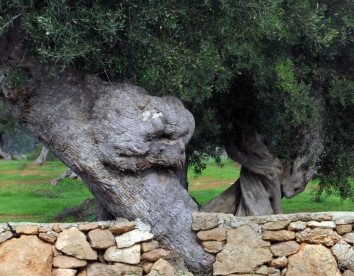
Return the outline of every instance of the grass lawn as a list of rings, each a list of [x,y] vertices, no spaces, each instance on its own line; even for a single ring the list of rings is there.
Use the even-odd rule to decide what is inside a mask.
[[[51,186],[49,182],[65,171],[66,167],[60,162],[47,162],[47,166],[32,166],[29,161],[22,162],[16,161],[0,161],[0,222],[15,221],[48,222],[57,214],[61,213],[64,209],[79,205],[87,198],[93,197],[83,182],[72,179],[67,179],[61,182],[56,186]],[[189,170],[188,177],[190,185],[189,189],[192,196],[202,205],[217,196],[230,186],[239,177],[240,171],[240,167],[230,160],[223,159],[224,168],[218,167],[213,160],[207,160],[207,168],[198,178],[194,178],[193,170]],[[342,201],[337,196],[333,196],[326,198],[319,204],[313,200],[313,192],[316,188],[316,184],[313,180],[308,186],[304,192],[292,199],[283,199],[283,207],[284,213],[289,213],[306,211],[310,212],[329,211],[353,211],[353,204],[350,200]]]

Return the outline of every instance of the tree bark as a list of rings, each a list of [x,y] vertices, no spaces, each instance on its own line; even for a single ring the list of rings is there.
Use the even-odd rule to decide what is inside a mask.
[[[0,131],[0,160],[8,161],[11,160],[11,155],[10,155],[3,151],[3,133],[4,132]]]
[[[47,156],[49,151],[44,145],[41,150],[40,154],[37,158],[33,163],[34,164],[38,166],[42,166],[43,164],[43,167],[46,163]]]
[[[175,171],[181,170],[185,161],[185,147],[194,132],[194,118],[175,97],[162,98],[149,96],[146,91],[133,85],[105,83],[97,77],[78,73],[74,71],[66,72],[56,79],[50,79],[44,67],[29,62],[26,66],[30,73],[31,86],[16,93],[3,85],[5,102],[13,114],[59,158],[85,182],[99,204],[115,217],[122,216],[129,219],[139,218],[150,225],[155,236],[162,244],[179,253],[193,272],[206,273],[210,271],[214,258],[211,254],[206,253],[197,241],[196,236],[191,230],[192,212],[199,210],[197,205],[180,183]]]
[[[57,185],[58,181],[64,178],[71,178],[76,179],[82,181],[70,168],[66,168],[68,169],[56,178],[53,181],[52,179],[51,185],[53,186]]]

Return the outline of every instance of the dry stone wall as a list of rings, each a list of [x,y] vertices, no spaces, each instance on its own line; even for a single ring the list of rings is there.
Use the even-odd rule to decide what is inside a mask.
[[[305,213],[242,218],[220,213],[194,213],[192,228],[205,251],[215,255],[215,261],[213,267],[213,275],[240,276],[259,276],[263,275],[276,276],[354,276],[354,212],[333,212],[331,213]],[[0,275],[63,276],[102,276],[135,275],[194,276],[178,262],[176,253],[163,249],[150,231],[150,226],[138,221],[119,219],[115,221],[85,223],[51,224],[13,223],[0,224]]]

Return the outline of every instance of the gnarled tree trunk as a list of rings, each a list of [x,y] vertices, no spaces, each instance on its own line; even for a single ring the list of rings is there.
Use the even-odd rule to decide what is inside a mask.
[[[3,133],[0,129],[0,160],[8,161],[11,160],[11,155],[10,155],[3,151]]]
[[[40,154],[37,158],[33,163],[34,164],[40,166],[45,165],[46,163],[47,156],[49,151],[44,145],[41,150]]]

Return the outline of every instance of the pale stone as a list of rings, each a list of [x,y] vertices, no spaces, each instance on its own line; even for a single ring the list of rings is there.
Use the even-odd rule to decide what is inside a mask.
[[[272,244],[270,247],[270,249],[274,256],[277,257],[288,256],[294,254],[298,252],[300,248],[300,245],[295,241],[285,241],[287,242],[283,242]]]
[[[23,235],[18,239],[12,239],[0,244],[0,275],[17,276],[50,276],[52,269],[52,246],[40,240],[37,236],[31,235],[29,236]]]
[[[272,267],[268,267],[268,274],[266,275],[271,276],[281,276],[280,274],[280,270],[276,268]]]
[[[78,229],[81,231],[86,232],[94,230],[98,228],[99,228],[99,223],[97,222],[90,222],[92,223],[82,224],[78,225]]]
[[[59,256],[62,255],[62,251],[61,253],[60,251],[56,249],[55,245],[52,246],[53,252],[53,257]]]
[[[142,252],[147,252],[152,250],[158,247],[159,246],[159,242],[155,240],[151,240],[153,241],[146,242],[142,242],[141,245]]]
[[[299,252],[293,255],[288,258],[288,264],[286,276],[322,276],[326,275],[331,276],[339,276],[341,275],[337,266],[337,262],[329,249],[321,245],[302,244]]]
[[[41,226],[39,229],[39,233],[44,233],[51,232],[52,231],[51,227],[47,226]]]
[[[143,267],[143,271],[146,273],[149,273],[150,272],[153,265],[153,263],[149,262],[145,262],[147,263],[144,263],[142,267]]]
[[[338,243],[331,248],[332,252],[336,258],[339,264],[343,266],[345,268],[354,271],[354,250],[349,244],[343,243]]]
[[[197,236],[200,240],[205,241],[222,241],[226,240],[226,229],[224,228],[216,228],[211,230],[207,230],[199,231],[197,234]]]
[[[206,241],[201,243],[205,251],[211,253],[217,253],[221,251],[225,242],[211,241]]]
[[[112,247],[107,249],[104,255],[104,259],[107,261],[112,262],[120,262],[130,264],[138,264],[140,261],[140,244],[136,244],[131,247],[127,248],[120,249],[115,246]]]
[[[345,234],[343,237],[343,240],[349,243],[354,244],[354,233],[347,233],[349,234]]]
[[[336,225],[353,224],[354,224],[354,212],[351,212],[351,215],[347,214],[346,216],[339,218],[335,221]]]
[[[280,230],[284,229],[288,226],[291,221],[291,219],[287,219],[289,220],[281,220],[274,222],[269,222],[262,225],[262,229],[265,230]]]
[[[147,276],[158,276],[165,275],[174,276],[175,274],[175,270],[173,266],[167,261],[161,258],[156,262],[153,265],[151,269],[150,273],[147,274]]]
[[[5,232],[4,232],[0,234],[0,244],[13,237],[13,235],[11,231],[7,231]]]
[[[193,219],[192,228],[195,231],[204,230],[208,230],[214,228],[218,226],[218,218],[213,214],[200,212],[196,212],[192,214],[192,221]]]
[[[80,272],[76,275],[79,276],[87,276],[87,272],[85,270]]]
[[[266,231],[262,233],[262,238],[263,240],[274,241],[285,241],[292,240],[295,238],[295,234],[293,231],[283,230],[280,230],[276,231]]]
[[[38,226],[36,225],[20,225],[16,226],[16,233],[20,235],[37,235],[39,232]]]
[[[262,265],[262,266],[258,268],[255,272],[255,274],[267,275],[268,273],[268,267],[266,265]]]
[[[286,266],[288,262],[288,259],[285,256],[271,260],[270,266],[276,268],[281,268]]]
[[[154,249],[141,255],[141,260],[149,261],[150,262],[154,262],[161,258],[164,258],[170,255],[170,251],[167,251],[163,249]]]
[[[281,276],[286,276],[287,270],[287,268],[284,268],[281,272]]]
[[[77,271],[72,269],[53,269],[52,274],[52,276],[75,276]]]
[[[346,270],[343,274],[343,276],[354,276],[354,271]]]
[[[305,229],[307,225],[307,222],[299,221],[295,221],[297,222],[291,222],[288,227],[288,230],[291,231],[300,231]]]
[[[143,274],[143,270],[141,267],[135,266],[130,266],[122,264],[109,265],[100,263],[92,263],[94,264],[89,264],[87,268],[87,276],[124,276],[130,276],[134,275],[136,276],[140,276]]]
[[[315,229],[306,228],[305,230],[296,233],[296,240],[299,242],[303,242],[321,244],[328,246],[333,246],[334,242],[333,237],[334,233],[332,229],[327,229],[313,228]]]
[[[88,233],[88,239],[90,243],[92,248],[100,250],[104,250],[115,245],[116,244],[115,241],[113,234],[108,230],[98,229],[94,230],[93,230]]]
[[[58,224],[54,224],[52,227],[52,230],[58,233],[62,232],[62,230]]]
[[[129,232],[123,234],[115,238],[116,242],[118,248],[124,248],[129,247],[135,244],[140,242],[149,240],[153,239],[154,235],[153,234],[146,231],[141,231],[136,229]]]
[[[245,225],[234,229],[227,230],[227,242],[222,251],[216,256],[216,260],[213,266],[215,275],[227,275],[233,273],[252,273],[260,266],[267,262],[271,262],[272,255],[269,249],[270,243],[266,242],[259,238],[249,225]]]
[[[319,222],[315,221],[310,221],[307,223],[308,227],[313,228],[331,229],[334,229],[336,226],[334,222],[332,221],[323,221]]]
[[[85,267],[87,264],[88,263],[84,260],[81,260],[74,257],[72,257],[60,255],[53,258],[53,265],[54,267],[66,269],[75,268]]]
[[[348,225],[338,225],[336,228],[337,233],[341,235],[348,234],[346,233],[351,233],[353,229],[352,225],[346,224]]]
[[[58,233],[54,232],[50,233],[39,233],[38,237],[42,240],[49,243],[54,244],[57,239],[58,235]]]
[[[63,252],[68,255],[73,256],[80,259],[93,260],[97,260],[97,252],[92,249],[90,245],[87,241],[85,235],[81,232],[75,227],[65,230],[58,235],[57,241],[55,245],[57,249]]]
[[[121,221],[123,222],[118,222],[114,224],[115,225],[111,227],[110,226],[109,231],[114,234],[118,234],[125,233],[132,230],[136,227],[137,223],[138,222],[132,221]]]

